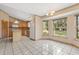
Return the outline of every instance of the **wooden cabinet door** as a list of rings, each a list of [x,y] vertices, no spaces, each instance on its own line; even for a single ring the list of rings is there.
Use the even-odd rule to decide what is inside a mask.
[[[8,30],[9,32],[8,25],[9,25],[8,21],[6,21],[2,20],[2,36],[3,38],[7,38],[9,34],[9,33]]]
[[[9,37],[13,37],[12,26],[12,22],[9,22]]]
[[[21,21],[19,26],[21,30],[22,36],[28,36],[29,38],[29,31],[28,26],[28,22],[24,21]]]

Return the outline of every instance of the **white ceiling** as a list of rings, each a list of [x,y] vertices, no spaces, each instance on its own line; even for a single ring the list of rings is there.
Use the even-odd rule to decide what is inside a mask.
[[[4,10],[6,12],[11,16],[21,19],[26,19],[31,16],[34,15],[43,16],[47,14],[48,12],[52,10],[52,11],[56,11],[70,6],[75,4],[73,3],[2,3],[4,4],[0,4],[0,9]]]

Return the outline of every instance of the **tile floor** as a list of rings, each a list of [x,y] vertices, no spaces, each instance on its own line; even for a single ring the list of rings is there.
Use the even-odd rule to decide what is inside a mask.
[[[26,37],[22,37],[21,40],[17,41],[16,41],[12,43],[6,40],[0,40],[0,55],[79,55],[79,48],[74,47],[72,46],[57,42],[49,40],[41,40],[33,41]]]

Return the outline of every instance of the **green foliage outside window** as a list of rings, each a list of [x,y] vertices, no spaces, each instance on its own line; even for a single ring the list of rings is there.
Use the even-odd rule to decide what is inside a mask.
[[[53,20],[54,28],[54,34],[57,36],[65,36],[66,35],[67,27],[66,18],[61,18],[63,19],[59,19]]]

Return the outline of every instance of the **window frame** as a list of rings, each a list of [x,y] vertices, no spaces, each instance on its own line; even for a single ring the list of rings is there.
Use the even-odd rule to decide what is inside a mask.
[[[79,15],[76,15],[76,38],[79,39],[78,36],[78,19]]]
[[[49,29],[48,24],[49,20],[43,20],[42,23],[43,26],[43,22],[47,22],[47,26],[48,34],[46,35],[49,35]],[[43,36],[45,36],[43,32],[42,30]],[[43,28],[42,26],[43,30],[45,29]]]
[[[52,20],[53,22],[53,27],[54,25],[54,21],[58,20],[62,20],[65,19],[66,21],[66,35],[62,36],[63,35],[56,35],[59,37],[66,37],[67,35],[67,17],[63,17],[65,18],[54,19]],[[54,34],[54,36],[56,36],[55,33],[56,29],[55,31],[55,27],[53,28]]]

